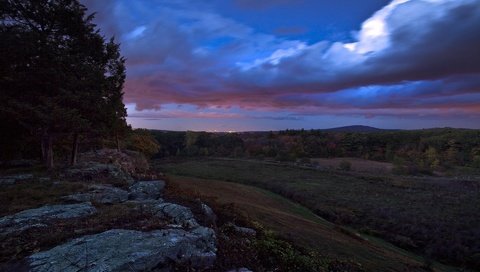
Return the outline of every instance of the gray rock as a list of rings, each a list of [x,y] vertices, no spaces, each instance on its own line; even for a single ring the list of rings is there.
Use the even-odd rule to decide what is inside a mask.
[[[254,236],[256,235],[256,231],[253,229],[244,227],[240,227],[233,224],[231,226],[233,230],[237,233],[241,235],[250,236]]]
[[[152,181],[139,181],[132,185],[129,189],[130,193],[129,195],[129,199],[134,200],[136,200],[157,199],[161,197],[163,190],[165,186],[165,181],[161,180],[156,180]]]
[[[200,227],[190,232],[176,229],[161,230],[149,232],[115,229],[98,234],[90,235],[75,239],[67,243],[53,248],[47,251],[36,253],[26,258],[32,272],[63,271],[67,272],[88,271],[174,271],[174,264],[183,264],[195,269],[205,269],[210,267],[214,264],[216,257],[215,238],[213,230],[204,227]]]
[[[153,206],[152,208],[155,215],[161,218],[167,218],[171,219],[174,223],[186,228],[194,228],[200,226],[195,219],[193,214],[189,208],[177,204],[169,203],[161,203]]]
[[[211,208],[207,205],[203,203],[201,203],[201,207],[202,211],[206,218],[207,223],[212,224],[210,225],[215,225],[216,223],[217,217]]]
[[[12,185],[16,183],[16,180],[12,178],[5,177],[1,177],[3,178],[0,178],[0,185]]]
[[[12,215],[0,218],[0,236],[21,232],[28,229],[36,227],[46,227],[49,221],[55,219],[62,219],[75,218],[87,216],[95,213],[96,209],[88,202],[86,203],[63,205],[47,205],[39,208],[26,210]]]
[[[124,202],[128,205],[132,205],[135,208],[139,210],[144,210],[153,212],[155,210],[156,212],[156,209],[154,209],[155,206],[164,202],[164,200],[160,198],[161,199],[151,200],[129,200],[126,202]]]
[[[51,181],[51,178],[49,177],[41,177],[37,179],[41,182],[47,182]]]
[[[22,181],[26,180],[33,179],[33,174],[18,174],[16,175],[12,175],[0,177],[0,185],[11,185],[17,183],[18,181]]]
[[[112,164],[108,164],[89,162],[77,166],[74,168],[69,169],[64,172],[64,176],[67,178],[85,181],[93,181],[104,178],[117,180],[131,185],[134,181],[132,177],[127,173],[122,170],[119,166]]]
[[[114,187],[110,185],[93,185],[89,187],[90,191],[86,193],[78,193],[71,195],[63,197],[66,201],[82,202],[90,201],[105,204],[113,204],[120,203],[124,202],[128,200],[128,192],[119,188]]]

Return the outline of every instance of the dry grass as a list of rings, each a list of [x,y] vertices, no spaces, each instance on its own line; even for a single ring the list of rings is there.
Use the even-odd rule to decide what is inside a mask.
[[[74,193],[83,191],[87,188],[85,184],[77,182],[54,182],[50,181],[46,182],[34,181],[24,182],[15,185],[3,186],[0,191],[0,216],[11,214],[24,210],[39,207],[46,204],[50,204],[61,203],[60,197]]]

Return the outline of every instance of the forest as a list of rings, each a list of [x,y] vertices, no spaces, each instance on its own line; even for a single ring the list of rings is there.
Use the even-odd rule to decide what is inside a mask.
[[[248,157],[255,158],[269,158],[281,161],[300,161],[308,163],[310,158],[327,158],[350,157],[394,163],[397,172],[407,174],[413,174],[417,173],[430,174],[436,171],[446,171],[455,167],[463,167],[480,168],[480,130],[440,128],[420,130],[388,130],[377,132],[336,132],[321,130],[291,130],[264,132],[227,133],[185,132],[151,131],[160,147],[157,157],[180,156]]]

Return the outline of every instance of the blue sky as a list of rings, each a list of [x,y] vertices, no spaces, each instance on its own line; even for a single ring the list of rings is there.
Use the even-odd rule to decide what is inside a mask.
[[[102,1],[82,0],[91,12],[96,11],[96,24],[106,36],[115,36],[127,61],[127,79],[125,87],[125,101],[132,126],[172,130],[238,131],[251,130],[272,130],[292,128],[323,128],[359,124],[388,128],[468,127],[480,129],[480,0],[349,0],[329,1],[307,0],[213,0],[209,1],[165,0],[106,0]]]

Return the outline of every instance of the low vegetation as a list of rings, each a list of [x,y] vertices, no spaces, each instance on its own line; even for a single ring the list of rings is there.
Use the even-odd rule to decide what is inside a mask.
[[[441,178],[362,175],[346,172],[327,172],[299,168],[286,165],[278,165],[255,161],[215,159],[201,160],[160,161],[158,167],[164,172],[173,174],[236,182],[256,186],[279,194],[307,207],[319,215],[337,224],[351,226],[365,233],[383,238],[403,248],[445,263],[466,267],[479,267],[478,255],[480,242],[480,219],[476,216],[480,211],[480,183],[475,181]]]

